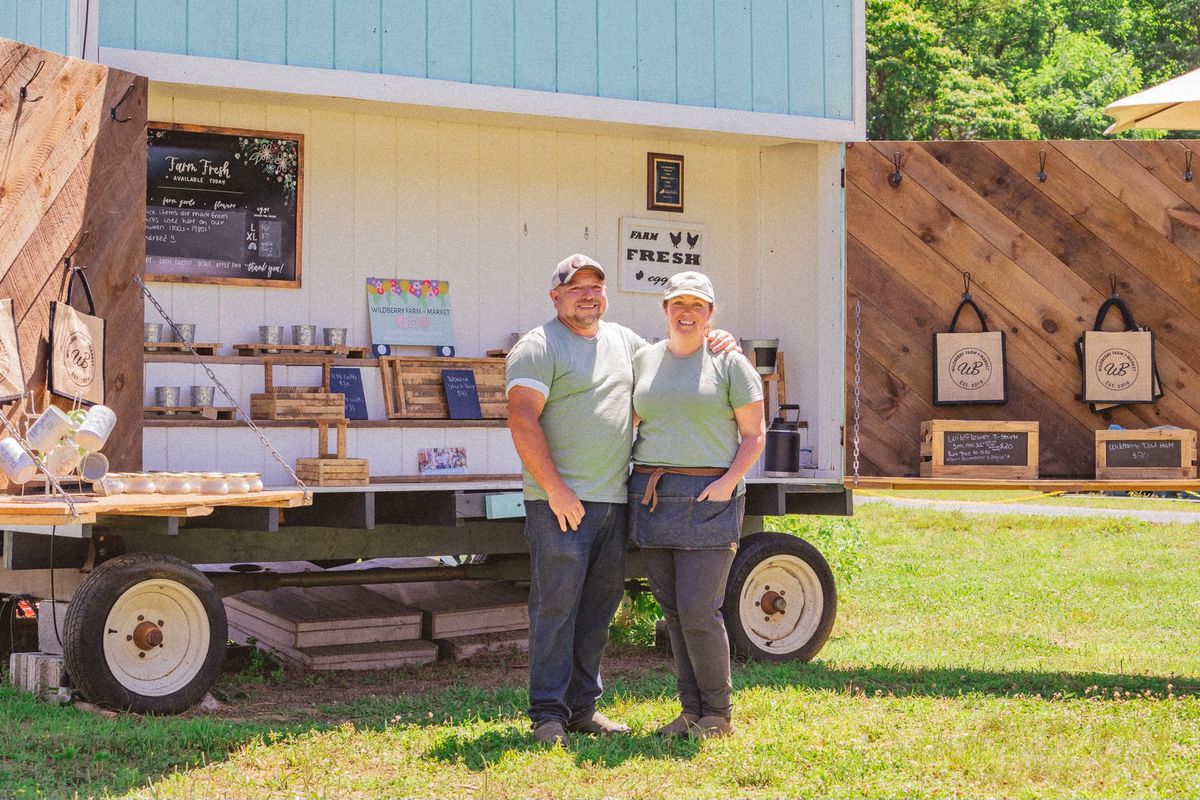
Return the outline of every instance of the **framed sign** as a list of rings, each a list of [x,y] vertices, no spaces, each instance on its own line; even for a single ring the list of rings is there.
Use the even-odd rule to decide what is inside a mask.
[[[147,129],[146,279],[150,280],[300,288],[301,271],[303,135],[177,124],[149,123]]]
[[[430,279],[367,278],[366,285],[372,345],[427,345],[436,347],[453,345],[453,328],[450,313],[449,282]]]
[[[647,153],[647,209],[676,212],[684,212],[684,156],[678,155],[652,153]]]
[[[631,218],[621,218],[619,225],[619,243],[618,262],[620,266],[620,290],[628,292],[661,293],[669,277],[678,272],[690,270],[707,273],[704,257],[705,226],[691,223]]]

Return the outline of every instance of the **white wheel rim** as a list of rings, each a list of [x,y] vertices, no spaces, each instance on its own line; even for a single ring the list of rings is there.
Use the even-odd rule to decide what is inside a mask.
[[[124,592],[113,605],[106,619],[103,643],[104,658],[115,679],[128,690],[146,696],[164,696],[183,689],[191,682],[201,669],[208,652],[211,633],[207,614],[201,601],[191,590],[176,581],[153,579],[138,583]],[[152,634],[156,629],[161,635],[161,642],[150,644],[158,639]]]
[[[819,626],[823,611],[823,593],[819,577],[805,561],[795,555],[775,555],[758,563],[744,582],[739,599],[739,612],[743,629],[750,641],[763,651],[785,654],[797,651],[811,639]],[[780,611],[763,608],[764,598],[771,598],[777,595],[786,601],[786,608]]]

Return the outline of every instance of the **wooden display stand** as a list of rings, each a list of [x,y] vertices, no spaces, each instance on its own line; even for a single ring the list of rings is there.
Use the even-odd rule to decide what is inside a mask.
[[[345,420],[345,394],[330,392],[330,373],[332,358],[321,359],[322,382],[320,387],[275,387],[273,380],[273,366],[281,362],[267,357],[263,362],[264,374],[264,393],[251,393],[251,415],[254,419],[277,420],[323,420],[336,422]]]
[[[1038,474],[1039,422],[947,420],[932,420],[921,422],[921,448],[919,470],[922,477],[948,477],[990,479],[1036,479]]]
[[[770,374],[760,374],[764,387],[764,414],[769,428],[772,418],[769,385],[774,382],[776,391],[776,409],[786,403],[786,374],[784,352],[776,351],[775,371]],[[752,348],[747,357],[757,369],[756,358],[756,351]]]
[[[268,357],[283,354],[297,356],[324,356],[351,359],[368,359],[369,348],[364,346],[331,345],[317,344],[306,345],[249,343],[232,345],[234,350],[238,356],[261,356]]]
[[[1096,478],[1138,480],[1152,479],[1197,478],[1197,431],[1182,429],[1144,429],[1140,430],[1099,430],[1095,432],[1096,448]]]
[[[185,354],[189,352],[188,343],[169,341],[167,342],[150,342],[144,343],[143,352],[148,353],[179,354]],[[206,356],[215,356],[222,347],[222,343],[192,343],[191,348],[197,355]]]
[[[442,379],[442,369],[470,369],[474,374],[483,419],[506,419],[508,414],[505,386],[505,362],[499,359],[457,358],[386,357],[378,359],[383,383],[386,415],[388,419],[449,419],[449,412]]]
[[[171,417],[186,419],[224,420],[236,420],[237,409],[233,407],[193,406],[148,406],[143,408],[144,418],[149,419],[157,419]]]
[[[365,459],[356,459],[346,458],[347,421],[344,419],[331,422],[323,420],[318,422],[319,455],[315,458],[297,458],[296,471],[298,477],[307,484],[317,486],[366,486],[369,482],[369,461]],[[332,451],[328,450],[328,434],[331,423],[336,429],[336,448]]]

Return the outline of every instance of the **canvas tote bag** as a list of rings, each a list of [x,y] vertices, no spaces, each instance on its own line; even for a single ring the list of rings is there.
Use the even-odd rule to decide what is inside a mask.
[[[6,402],[20,398],[24,393],[25,379],[19,351],[18,338],[13,300],[3,298],[0,302],[0,402]]]
[[[986,317],[967,291],[953,315],[948,332],[934,333],[933,352],[933,372],[934,376],[933,401],[934,405],[977,404],[1001,404],[1007,402],[1006,357],[1004,331],[988,331]],[[966,307],[971,308],[979,318],[981,330],[977,332],[957,332],[957,324],[961,314]],[[969,287],[969,274],[966,278]]]
[[[66,303],[52,301],[50,305],[50,335],[49,388],[53,394],[91,405],[105,403],[105,355],[106,321],[95,315],[95,305],[86,277],[81,269],[72,269],[68,285]],[[70,304],[76,276],[80,279],[89,307],[89,313],[85,314],[74,309]]]
[[[1154,339],[1151,329],[1136,324],[1127,305],[1114,293],[1100,307],[1092,330],[1085,331],[1076,344],[1082,375],[1081,400],[1092,404],[1092,410],[1099,412],[1118,404],[1152,402],[1163,393],[1157,379],[1154,357]],[[1101,330],[1106,316],[1114,307],[1120,313],[1125,327],[1123,331],[1112,332]]]

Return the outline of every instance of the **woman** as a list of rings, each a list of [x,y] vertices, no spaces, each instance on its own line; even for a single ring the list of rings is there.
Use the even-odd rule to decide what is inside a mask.
[[[683,713],[656,732],[663,736],[718,737],[732,732],[729,643],[721,611],[727,576],[735,554],[744,511],[744,476],[762,452],[765,439],[762,380],[741,353],[712,354],[705,345],[705,334],[715,310],[713,285],[705,275],[688,271],[670,277],[662,302],[668,325],[668,338],[638,351],[634,358],[635,383],[633,397],[637,435],[633,453],[634,471],[630,481],[630,538],[638,545],[653,594],[664,610],[675,662]]]

